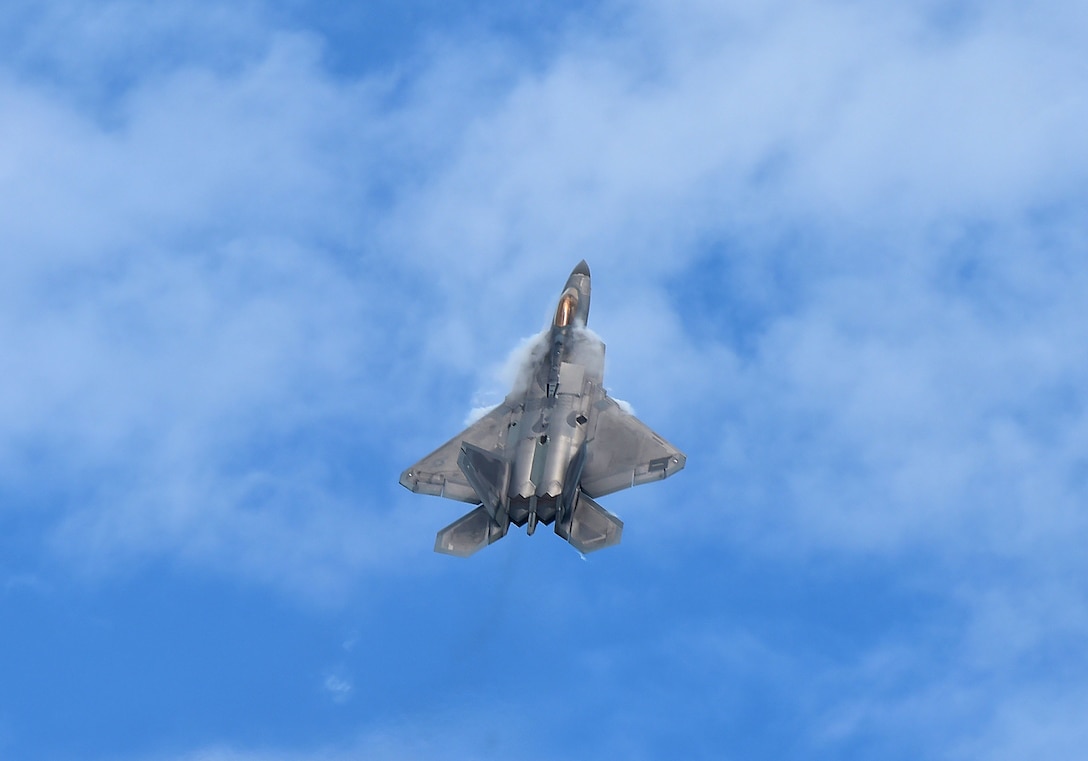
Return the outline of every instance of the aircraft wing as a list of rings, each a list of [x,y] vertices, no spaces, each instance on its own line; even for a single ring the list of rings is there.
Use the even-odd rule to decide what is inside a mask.
[[[650,481],[663,479],[681,470],[686,462],[686,456],[659,436],[633,415],[624,411],[610,397],[604,397],[597,405],[598,409],[595,435],[588,445],[587,459],[581,477],[582,492],[594,498]]]
[[[504,402],[426,457],[401,474],[400,483],[411,491],[444,497],[479,505],[480,500],[475,491],[469,484],[459,466],[458,461],[462,442],[467,442],[490,452],[497,450],[505,439],[509,413],[513,409]]]

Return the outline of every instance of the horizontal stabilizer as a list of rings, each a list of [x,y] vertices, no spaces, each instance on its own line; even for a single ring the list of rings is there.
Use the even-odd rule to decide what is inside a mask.
[[[500,539],[505,535],[508,525],[502,526],[492,519],[485,507],[481,505],[438,532],[434,548],[436,552],[462,557],[467,557],[486,546]]]
[[[555,532],[567,540],[580,552],[584,554],[620,543],[623,525],[622,521],[583,493],[581,493],[569,518],[555,523]]]

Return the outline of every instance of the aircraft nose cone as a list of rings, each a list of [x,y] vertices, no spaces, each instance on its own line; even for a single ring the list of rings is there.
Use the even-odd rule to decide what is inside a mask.
[[[590,275],[590,271],[588,265],[584,259],[579,262],[579,263],[572,271],[572,275],[576,274],[580,274],[589,277]]]

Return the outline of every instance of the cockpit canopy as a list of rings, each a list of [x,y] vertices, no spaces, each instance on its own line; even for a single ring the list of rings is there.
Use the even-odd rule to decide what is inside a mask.
[[[554,320],[553,325],[557,327],[566,327],[571,324],[577,312],[579,297],[579,293],[575,288],[571,287],[566,289],[561,296],[557,308]]]

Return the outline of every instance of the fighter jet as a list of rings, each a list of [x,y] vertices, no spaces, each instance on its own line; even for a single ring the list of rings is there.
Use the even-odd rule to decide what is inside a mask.
[[[465,558],[506,535],[511,522],[533,534],[538,524],[554,525],[554,531],[583,554],[620,543],[623,521],[594,501],[603,495],[673,475],[685,466],[686,457],[610,397],[603,387],[604,343],[586,328],[590,302],[590,271],[584,259],[572,271],[562,291],[549,331],[541,334],[516,386],[504,401],[460,434],[402,473],[400,483],[411,491],[477,504],[476,508],[437,533],[434,551]]]

